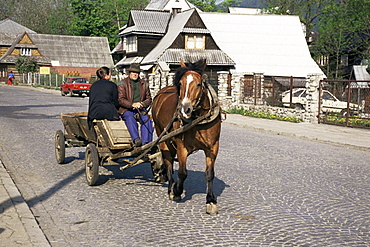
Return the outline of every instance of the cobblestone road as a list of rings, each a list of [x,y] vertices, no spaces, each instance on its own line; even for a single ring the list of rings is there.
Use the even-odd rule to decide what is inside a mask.
[[[84,148],[67,149],[67,164],[57,165],[54,153],[54,137],[56,130],[63,128],[58,113],[87,111],[87,98],[63,97],[57,92],[32,91],[15,87],[3,87],[0,93],[0,157],[5,164],[52,246],[370,246],[370,192],[369,152],[282,136],[268,134],[224,124],[222,130],[220,153],[216,162],[215,192],[217,196],[220,213],[216,217],[205,214],[205,202],[204,155],[199,151],[188,158],[188,178],[185,183],[185,194],[180,203],[169,201],[166,194],[168,185],[153,182],[149,164],[143,164],[121,172],[117,166],[107,166],[101,170],[99,186],[89,187],[84,179]]]

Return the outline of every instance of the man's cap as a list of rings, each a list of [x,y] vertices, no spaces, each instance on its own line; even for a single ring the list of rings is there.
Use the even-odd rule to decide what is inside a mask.
[[[136,63],[132,63],[134,64],[131,64],[129,68],[126,70],[129,72],[134,72],[139,73],[141,72],[140,65],[141,64]]]

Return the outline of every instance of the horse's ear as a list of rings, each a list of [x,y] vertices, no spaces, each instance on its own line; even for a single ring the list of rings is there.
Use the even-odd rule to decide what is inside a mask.
[[[183,60],[181,58],[180,61],[180,65],[182,68],[186,68],[187,67]]]

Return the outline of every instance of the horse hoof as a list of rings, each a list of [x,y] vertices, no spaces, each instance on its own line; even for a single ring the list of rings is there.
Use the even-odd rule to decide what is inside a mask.
[[[172,193],[169,194],[169,199],[173,201],[177,201],[181,200],[181,196],[176,196]]]
[[[218,208],[216,203],[208,203],[210,204],[206,204],[206,213],[211,215],[216,214],[218,214]]]

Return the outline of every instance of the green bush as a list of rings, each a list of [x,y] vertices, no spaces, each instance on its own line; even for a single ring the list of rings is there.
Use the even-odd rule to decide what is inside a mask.
[[[326,115],[321,118],[324,123],[329,123],[339,125],[346,125],[346,118],[342,116],[330,115]],[[370,127],[370,119],[360,118],[349,118],[348,121],[349,126],[360,127]]]

